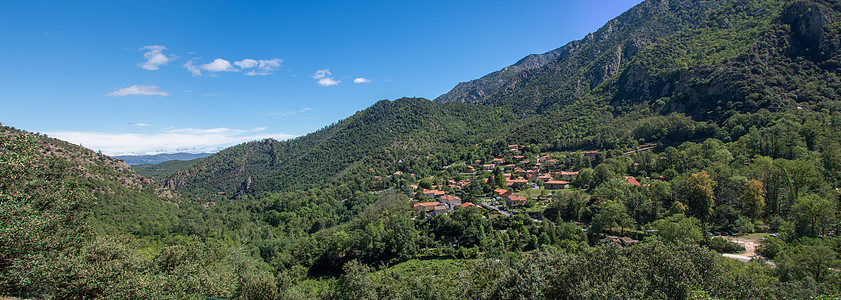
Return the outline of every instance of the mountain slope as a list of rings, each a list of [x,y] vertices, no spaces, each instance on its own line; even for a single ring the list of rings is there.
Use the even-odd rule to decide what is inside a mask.
[[[196,165],[180,171],[165,179],[166,186],[186,191],[203,194],[222,192],[229,194],[239,192],[257,193],[267,191],[314,187],[328,182],[340,175],[352,171],[367,170],[374,161],[388,160],[393,163],[410,156],[425,155],[437,146],[448,144],[472,144],[493,136],[501,128],[505,128],[516,120],[512,116],[492,108],[461,104],[444,105],[423,99],[404,98],[393,101],[383,100],[370,107],[334,124],[302,137],[282,142],[271,139],[251,142],[232,147],[199,161]]]
[[[91,223],[93,229],[102,232],[148,233],[165,230],[166,225],[159,221],[163,219],[173,220],[177,213],[177,206],[182,200],[178,194],[148,178],[137,174],[133,169],[123,162],[95,152],[89,149],[60,140],[18,130],[0,125],[0,141],[4,142],[0,152],[11,157],[32,157],[35,164],[32,168],[37,168],[48,175],[37,175],[43,177],[48,184],[68,182],[74,187],[68,196],[78,195],[90,202],[82,206],[85,212],[92,214]],[[2,181],[5,188],[21,186],[23,182],[16,182],[13,176]],[[26,165],[12,165],[12,173],[28,174]]]
[[[836,1],[671,1],[651,0],[644,2],[613,20],[595,33],[564,47],[570,49],[571,55],[563,55],[541,67],[520,72],[493,94],[486,94],[480,103],[517,111],[526,120],[508,140],[543,143],[555,140],[568,147],[612,147],[602,142],[564,141],[573,136],[588,136],[593,141],[603,141],[622,134],[626,137],[624,144],[631,147],[638,138],[631,133],[636,120],[677,113],[688,115],[693,121],[704,121],[711,126],[723,126],[734,115],[768,110],[774,113],[792,109],[837,110],[841,93],[838,70],[841,54],[839,50],[840,6]],[[458,87],[437,100],[475,102],[460,94]]]
[[[492,103],[500,95],[508,95],[515,91],[522,82],[534,77],[551,76],[561,81],[554,86],[561,94],[538,92],[525,96],[531,101],[542,98],[548,98],[575,94],[584,82],[594,87],[604,80],[616,74],[624,63],[648,45],[662,38],[670,36],[682,30],[694,27],[720,6],[736,1],[645,1],[607,23],[596,32],[588,35],[582,40],[573,41],[560,48],[538,56],[530,55],[513,65],[470,82],[460,83],[451,91],[434,99],[438,102]]]
[[[466,85],[475,85],[476,89],[466,92],[460,87],[436,99],[441,102],[476,102],[508,107],[524,113],[537,113],[558,110],[583,99],[595,100],[599,104],[609,104],[620,111],[642,103],[660,115],[675,112],[688,114],[697,120],[722,121],[732,114],[756,111],[763,108],[776,111],[803,103],[814,105],[822,100],[833,99],[839,95],[836,75],[839,61],[838,36],[839,4],[833,1],[674,1],[653,0],[642,3],[608,23],[596,32],[561,48],[569,52],[538,68],[519,71],[499,89],[486,88],[478,81]],[[479,100],[470,97],[477,94],[484,94]]]

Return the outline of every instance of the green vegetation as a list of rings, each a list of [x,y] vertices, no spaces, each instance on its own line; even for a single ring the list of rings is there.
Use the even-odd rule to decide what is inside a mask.
[[[138,174],[160,180],[169,176],[181,170],[194,165],[199,162],[200,159],[196,159],[192,160],[173,160],[164,162],[157,164],[143,164],[133,165],[132,167]]]
[[[574,46],[578,48],[528,71],[529,76],[500,75],[511,82],[477,105],[410,99],[380,102],[318,132],[288,141],[263,140],[242,144],[197,161],[159,165],[153,170],[168,188],[135,173],[125,164],[74,145],[5,127],[0,132],[0,294],[28,298],[188,298],[209,297],[242,299],[355,298],[561,298],[827,298],[841,296],[841,238],[837,237],[841,176],[841,85],[837,78],[841,46],[837,24],[823,24],[841,18],[841,5],[834,1],[646,1]],[[440,205],[428,212],[412,205],[433,201],[429,188],[472,204],[505,202],[494,195],[494,189],[505,189],[527,198],[522,208]],[[724,258],[717,253],[740,252],[742,247],[717,236],[763,233],[757,259],[745,263]],[[548,191],[544,176],[569,179],[571,188]],[[773,269],[762,257],[777,263]]]

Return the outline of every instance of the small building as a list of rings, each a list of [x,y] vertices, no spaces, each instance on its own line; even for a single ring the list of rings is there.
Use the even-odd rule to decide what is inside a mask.
[[[415,212],[424,212],[432,210],[437,206],[441,205],[440,204],[439,202],[428,202],[424,203],[418,203],[413,206]]]
[[[440,202],[446,204],[449,208],[453,208],[462,204],[462,200],[458,197],[450,195],[446,195],[442,197]]]
[[[423,194],[428,197],[433,198],[437,198],[446,195],[446,192],[437,190],[428,190],[424,189]]]
[[[584,154],[583,155],[591,160],[595,160],[598,153],[598,151],[586,151],[582,153]]]
[[[493,159],[492,163],[495,164],[501,164],[505,163],[505,160],[502,158],[497,158]]]
[[[547,189],[568,189],[569,187],[569,182],[565,181],[548,181],[544,183],[544,187]]]
[[[437,205],[436,207],[435,205],[432,211],[432,215],[434,216],[445,213],[448,211],[447,207],[443,205]]]
[[[574,172],[562,171],[558,173],[558,175],[561,179],[568,180],[573,180],[578,176],[579,172]]]
[[[524,205],[527,199],[525,197],[511,194],[513,195],[509,195],[506,199],[506,205],[510,207],[515,207]]]
[[[483,167],[484,170],[494,170],[495,166],[495,164],[484,164]]]
[[[512,194],[512,192],[508,190],[498,188],[494,190],[494,194],[499,197],[504,198],[505,198]]]
[[[627,183],[637,186],[641,186],[641,184],[632,176],[625,176],[625,179]]]
[[[482,209],[483,209],[482,207],[474,204],[474,203],[467,202],[460,205],[458,206],[464,208],[472,207],[476,207],[481,210]]]
[[[538,175],[537,179],[544,182],[544,183],[552,180],[553,179],[551,175],[547,174],[544,174],[539,176]]]

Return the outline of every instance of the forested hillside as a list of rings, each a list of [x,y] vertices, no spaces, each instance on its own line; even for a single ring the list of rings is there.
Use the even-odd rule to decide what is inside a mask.
[[[841,86],[838,80],[841,5],[836,1],[677,1],[647,0],[593,34],[544,55],[529,57],[481,80],[460,85],[437,102],[420,99],[385,100],[309,135],[286,141],[264,140],[245,143],[193,162],[161,180],[167,188],[133,172],[126,164],[71,144],[9,128],[0,130],[0,295],[36,298],[82,298],[369,299],[693,299],[838,298],[841,294],[841,239],[839,235],[841,196]]]
[[[190,192],[205,194],[224,192],[228,194],[245,193],[253,194],[261,192],[313,187],[327,183],[348,172],[358,173],[369,168],[374,161],[396,162],[402,159],[428,154],[441,145],[464,145],[476,143],[495,136],[498,131],[519,122],[509,113],[491,108],[462,104],[446,106],[423,99],[406,98],[393,101],[384,100],[343,120],[300,138],[280,142],[272,139],[251,142],[229,148],[202,160],[195,165],[178,172],[164,181],[168,187]]]

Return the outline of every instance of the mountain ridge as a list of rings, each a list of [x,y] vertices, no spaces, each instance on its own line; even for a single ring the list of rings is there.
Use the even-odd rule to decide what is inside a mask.
[[[176,160],[183,161],[192,160],[206,157],[211,155],[214,153],[191,153],[182,152],[178,153],[164,153],[148,155],[128,155],[112,156],[113,158],[122,160],[129,165],[152,164],[159,164],[168,161]]]

